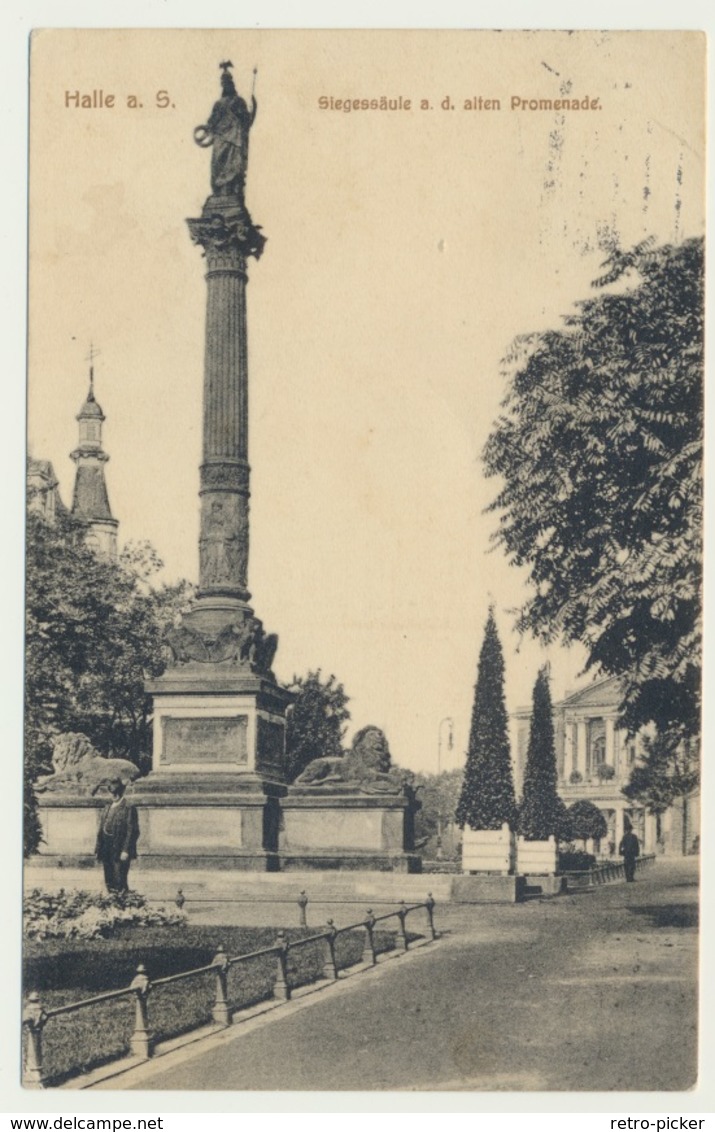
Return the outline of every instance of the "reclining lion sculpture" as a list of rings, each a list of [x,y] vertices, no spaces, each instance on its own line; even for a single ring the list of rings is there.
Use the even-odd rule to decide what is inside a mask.
[[[392,766],[388,742],[384,732],[373,724],[362,729],[354,736],[351,748],[342,756],[321,757],[313,760],[297,778],[294,785],[340,790],[348,789],[352,791],[373,794],[400,794],[411,789],[411,775]]]
[[[110,782],[120,780],[126,787],[139,776],[140,772],[137,766],[128,760],[101,756],[83,733],[68,732],[57,736],[53,743],[53,773],[39,778],[34,786],[38,793],[63,791],[90,796],[95,794]]]

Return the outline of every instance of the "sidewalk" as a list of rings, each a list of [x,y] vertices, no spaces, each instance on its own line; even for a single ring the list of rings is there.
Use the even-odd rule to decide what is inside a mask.
[[[325,1090],[682,1090],[693,1086],[696,1077],[698,860],[659,861],[633,884],[617,883],[582,893],[516,906],[438,907],[435,924],[445,937],[432,945],[253,1022],[136,1069],[98,1089]]]

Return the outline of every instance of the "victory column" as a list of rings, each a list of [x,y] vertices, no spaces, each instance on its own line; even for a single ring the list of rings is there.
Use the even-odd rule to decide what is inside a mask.
[[[260,257],[266,240],[246,210],[245,191],[250,131],[258,108],[252,91],[250,108],[236,90],[229,61],[221,63],[221,94],[205,124],[196,128],[193,139],[203,148],[211,147],[211,191],[198,218],[188,220],[190,236],[205,254],[207,290],[203,400],[203,447],[200,481],[199,589],[195,605],[166,636],[172,657],[163,676],[146,684],[154,703],[153,771],[136,789],[149,822],[142,855],[147,867],[176,861],[177,854],[191,864],[269,870],[277,868],[279,799],[285,792],[283,772],[286,708],[293,696],[278,685],[271,670],[278,637],[266,634],[249,603],[248,576],[249,529],[248,376],[246,299],[247,259]]]

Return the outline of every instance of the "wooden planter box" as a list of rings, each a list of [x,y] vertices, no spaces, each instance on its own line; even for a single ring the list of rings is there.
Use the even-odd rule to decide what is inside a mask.
[[[517,866],[519,874],[532,875],[555,875],[557,864],[557,844],[553,834],[548,840],[538,841],[530,841],[520,836],[517,839]]]
[[[514,836],[506,822],[500,830],[473,830],[466,826],[463,832],[462,853],[462,872],[467,874],[482,873],[503,876],[513,874],[515,865]]]

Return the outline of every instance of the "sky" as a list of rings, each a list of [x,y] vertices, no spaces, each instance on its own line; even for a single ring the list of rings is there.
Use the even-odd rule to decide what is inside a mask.
[[[539,665],[549,658],[555,699],[577,685],[584,654],[517,640],[510,611],[525,598],[525,577],[489,546],[496,516],[484,513],[499,484],[485,479],[479,457],[506,391],[499,363],[517,334],[557,327],[576,301],[588,296],[603,258],[598,239],[615,230],[625,247],[650,234],[662,243],[703,233],[703,37],[693,32],[287,32],[226,30],[44,31],[34,37],[31,62],[30,239],[28,439],[31,455],[52,460],[65,502],[71,501],[78,411],[86,393],[90,342],[95,348],[96,393],[106,415],[107,482],[121,541],[149,539],[165,563],[166,580],[196,576],[205,292],[201,252],[190,241],[185,219],[199,214],[209,190],[209,154],[191,141],[219,93],[218,62],[230,57],[238,90],[248,96],[255,66],[258,113],[251,135],[246,204],[269,240],[260,261],[250,261],[248,293],[251,502],[250,588],[256,613],[281,638],[274,668],[282,681],[317,668],[340,679],[351,699],[351,732],[372,723],[385,729],[396,762],[426,772],[464,762],[479,647],[490,601],[494,603],[505,653],[509,710],[528,703]],[[409,111],[322,110],[318,99],[377,98],[411,99]],[[598,108],[564,113],[511,108],[512,98],[597,99]],[[71,92],[115,94],[113,107],[84,109],[65,104]],[[500,111],[464,109],[481,97],[501,102]],[[447,718],[454,720],[454,745],[438,744]]]

